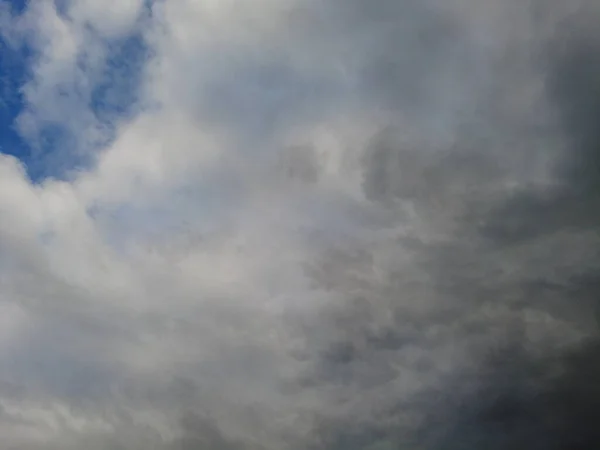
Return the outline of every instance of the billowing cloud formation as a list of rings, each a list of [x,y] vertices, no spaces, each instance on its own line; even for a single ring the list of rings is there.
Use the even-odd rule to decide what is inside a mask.
[[[231,0],[121,1],[31,2],[21,14],[2,8],[3,37],[11,46],[28,45],[34,50],[30,78],[21,89],[26,103],[15,125],[33,148],[41,149],[53,135],[53,151],[36,156],[46,177],[33,183],[19,161],[6,155],[0,158],[0,434],[7,449],[399,449],[593,449],[600,441],[593,418],[598,411],[598,216],[600,132],[595,129],[600,109],[600,15],[594,2],[474,0],[263,0],[244,2]]]

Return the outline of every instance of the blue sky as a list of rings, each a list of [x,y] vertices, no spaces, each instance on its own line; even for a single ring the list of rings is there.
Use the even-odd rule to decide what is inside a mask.
[[[26,44],[15,47],[8,44],[5,40],[1,38],[0,43],[0,84],[1,88],[0,95],[0,148],[2,152],[16,156],[27,164],[31,151],[26,141],[22,139],[14,123],[24,105],[24,100],[20,90],[21,86],[27,81],[29,65],[32,58],[32,51]],[[25,1],[11,1],[10,4],[15,14],[21,14],[25,8]]]
[[[138,92],[141,82],[141,71],[149,54],[143,37],[138,28],[129,32],[115,38],[105,39],[99,37],[106,52],[105,60],[98,66],[89,67],[85,53],[80,56],[79,67],[85,77],[87,72],[93,72],[92,88],[83,92],[72,92],[76,87],[67,85],[61,88],[66,96],[80,95],[78,99],[103,129],[101,139],[82,151],[73,130],[68,128],[68,117],[63,117],[59,120],[47,121],[41,120],[34,134],[24,133],[18,122],[20,116],[31,108],[25,89],[30,84],[35,83],[35,69],[40,57],[40,52],[31,36],[22,35],[8,39],[0,39],[0,60],[1,100],[0,147],[2,152],[17,157],[24,165],[33,182],[39,182],[48,177],[65,178],[71,171],[91,166],[95,151],[107,145],[114,137],[115,127],[119,121],[130,117],[133,107],[138,103]],[[26,10],[26,2],[10,2],[13,24],[23,17]]]

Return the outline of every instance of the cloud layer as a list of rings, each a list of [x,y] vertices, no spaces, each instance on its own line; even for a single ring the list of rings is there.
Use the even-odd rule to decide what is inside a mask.
[[[293,0],[61,1],[32,1],[21,14],[1,6],[2,37],[8,45],[32,48],[30,77],[20,89],[25,103],[15,125],[34,151],[31,163],[42,176],[32,181],[21,160],[0,154],[0,435],[6,448],[23,449],[396,449],[597,449],[600,437],[592,419],[598,408],[598,314],[600,137],[595,125],[600,112],[600,15],[594,2],[470,0]]]

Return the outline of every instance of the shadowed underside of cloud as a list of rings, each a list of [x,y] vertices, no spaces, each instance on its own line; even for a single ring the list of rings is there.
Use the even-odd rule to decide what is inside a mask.
[[[530,449],[583,450],[599,448],[600,434],[593,419],[600,408],[598,309],[599,276],[600,114],[600,12],[594,2],[435,0],[309,0],[114,2],[32,2],[20,13],[0,7],[6,45],[34,47],[30,78],[21,88],[24,108],[16,122],[22,135],[34,142],[49,125],[62,129],[73,147],[56,147],[43,161],[47,178],[32,184],[21,161],[0,154],[0,438],[13,449],[315,449]]]

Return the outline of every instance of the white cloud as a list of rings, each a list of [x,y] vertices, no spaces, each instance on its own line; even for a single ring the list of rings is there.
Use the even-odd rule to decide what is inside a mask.
[[[142,115],[130,123],[125,124],[119,131],[115,142],[100,155],[95,170],[91,173],[83,173],[76,182],[78,192],[89,205],[95,202],[113,202],[134,201],[149,190],[159,191],[175,187],[192,174],[201,175],[204,166],[215,164],[220,152],[227,142],[211,130],[203,130],[202,125],[177,111],[168,113]]]

